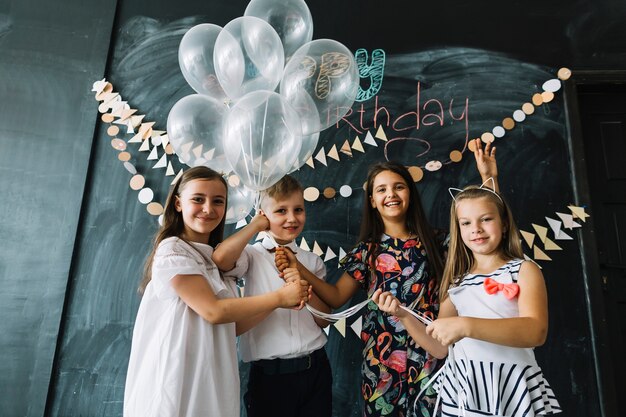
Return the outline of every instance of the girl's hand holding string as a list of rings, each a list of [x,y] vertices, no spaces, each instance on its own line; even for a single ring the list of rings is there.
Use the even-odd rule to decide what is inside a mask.
[[[310,295],[309,283],[300,279],[299,274],[296,270],[290,268],[285,271],[285,275],[288,277],[289,281],[286,282],[284,286],[277,291],[280,297],[280,306],[283,308],[291,308],[295,307],[302,308],[309,299]]]
[[[285,268],[281,274],[283,275],[282,277],[285,281],[285,285],[283,288],[290,285],[296,285],[305,288],[305,293],[302,293],[302,297],[297,302],[286,307],[291,308],[298,310],[302,309],[309,300],[311,296],[311,288],[307,281],[301,279],[299,271],[295,268]]]
[[[275,254],[275,264],[279,272],[279,276],[284,279],[283,272],[286,268],[297,268],[298,264],[297,258],[293,252],[289,248],[281,246],[277,246]]]
[[[426,327],[426,333],[443,345],[447,347],[468,336],[467,333],[468,326],[464,317],[449,317],[437,319]]]
[[[405,317],[408,313],[404,309],[400,308],[401,304],[400,301],[389,292],[383,292],[382,289],[377,289],[372,296],[372,300],[377,304],[379,309],[384,312],[395,316],[399,318]]]

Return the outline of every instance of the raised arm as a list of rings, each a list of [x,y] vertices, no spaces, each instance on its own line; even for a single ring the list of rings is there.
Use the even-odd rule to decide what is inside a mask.
[[[357,291],[359,287],[358,282],[351,277],[348,273],[344,273],[334,285],[318,278],[299,262],[290,251],[286,250],[281,254],[277,254],[277,267],[280,269],[279,263],[282,261],[288,264],[295,261],[296,267],[301,274],[301,278],[307,281],[312,287],[314,292],[320,300],[332,308],[338,308],[345,304]],[[289,256],[294,258],[290,261],[287,257]]]
[[[443,344],[448,345],[466,337],[506,346],[524,348],[540,346],[545,342],[548,326],[548,317],[547,296],[544,279],[538,267],[533,262],[524,262],[520,268],[518,284],[520,288],[518,297],[519,317],[502,319],[487,319],[468,317],[459,317],[437,320],[427,327],[427,332]]]
[[[483,151],[482,142],[480,139],[473,139],[475,147],[474,154],[477,169],[483,182],[487,181],[489,178],[493,178],[495,191],[499,193],[498,174],[496,156],[496,148],[489,143],[486,144]]]
[[[409,334],[413,338],[415,342],[433,356],[439,359],[446,357],[448,352],[447,347],[443,345],[426,333],[426,325],[402,308],[398,299],[389,292],[383,292],[378,288],[373,295],[372,300],[377,303],[380,310],[398,317]],[[440,316],[443,315],[447,317],[456,315],[456,311],[450,301],[446,300],[441,306],[440,311]]]
[[[235,267],[236,263],[247,244],[257,233],[267,230],[269,226],[269,221],[262,212],[257,212],[253,219],[243,228],[226,239],[215,248],[212,257],[213,261],[221,271],[229,271]]]

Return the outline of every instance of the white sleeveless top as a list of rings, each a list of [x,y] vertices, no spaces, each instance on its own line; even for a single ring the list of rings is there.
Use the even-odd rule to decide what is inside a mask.
[[[548,382],[544,378],[542,372],[537,364],[532,348],[514,348],[469,338],[464,338],[455,344],[448,358],[447,368],[439,385],[443,416],[486,416],[526,417],[559,413],[561,409]],[[449,290],[449,296],[457,311],[459,316],[494,319],[519,317],[518,298],[507,299],[501,290],[495,294],[485,292],[484,281],[488,278],[503,284],[516,283],[523,260],[515,259],[510,261],[491,274],[468,274],[459,285]]]

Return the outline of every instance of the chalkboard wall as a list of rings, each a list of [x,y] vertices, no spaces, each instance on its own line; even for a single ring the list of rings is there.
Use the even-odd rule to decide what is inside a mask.
[[[144,260],[157,224],[127,184],[131,176],[122,166],[97,112],[98,103],[90,90],[93,82],[105,77],[132,107],[163,131],[169,110],[179,98],[192,93],[178,69],[177,46],[186,30],[200,22],[222,25],[243,14],[248,1],[128,0],[97,2],[25,0],[0,2],[0,130],[1,211],[0,292],[0,415],[121,416],[123,393],[132,329],[139,301],[136,289]],[[352,114],[322,133],[318,147],[328,150],[383,128],[389,141],[375,140],[377,146],[363,144],[365,151],[315,164],[294,174],[308,188],[352,186],[353,195],[307,202],[307,224],[303,236],[310,245],[317,241],[323,250],[349,249],[358,235],[365,174],[368,164],[387,158],[422,167],[430,160],[447,161],[450,151],[464,149],[466,141],[502,123],[563,66],[578,69],[623,69],[626,58],[626,6],[615,2],[569,1],[488,2],[442,1],[426,4],[412,0],[392,1],[309,1],[315,27],[313,39],[330,38],[343,43],[352,50],[385,51],[383,86],[370,99],[354,104]],[[511,203],[520,227],[528,232],[575,201],[568,143],[569,131],[561,93],[496,142],[503,193]],[[535,352],[567,416],[600,416],[580,252],[577,240],[558,242],[564,250],[551,252],[552,262],[541,261],[550,296],[550,330],[547,343]],[[360,416],[360,341],[348,326],[344,337],[332,327],[327,347],[334,373],[334,416]],[[447,229],[448,187],[477,183],[471,155],[466,150],[460,163],[447,163],[437,172],[427,172],[417,185],[432,224]],[[171,179],[133,147],[133,161],[162,202]],[[336,258],[326,263],[331,281],[340,275]],[[440,107],[444,109],[441,123],[431,115]]]

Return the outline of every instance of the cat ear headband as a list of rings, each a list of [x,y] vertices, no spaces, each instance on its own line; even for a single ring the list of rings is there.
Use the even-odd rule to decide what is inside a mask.
[[[482,183],[478,189],[484,190],[492,193],[498,197],[503,204],[503,201],[501,197],[495,190],[495,181],[493,177],[490,177]],[[459,189],[450,187],[448,190],[452,198],[456,203],[456,196],[468,190]]]

